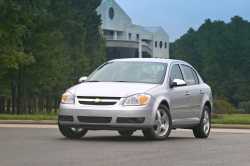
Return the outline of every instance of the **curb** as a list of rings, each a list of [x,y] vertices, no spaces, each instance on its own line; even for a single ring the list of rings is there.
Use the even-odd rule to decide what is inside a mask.
[[[57,123],[57,121],[53,120],[43,120],[39,121],[31,120],[0,120],[0,124],[18,124],[22,125],[22,124],[26,125],[24,124],[30,125],[28,124],[37,125],[56,125]]]
[[[57,121],[55,120],[43,120],[39,121],[31,120],[0,120],[0,124],[15,124],[19,125],[17,124],[24,125],[57,125]],[[230,129],[250,129],[250,125],[245,125],[229,124],[212,124],[212,128]]]
[[[250,125],[245,125],[231,124],[212,124],[212,128],[225,129],[250,129]]]

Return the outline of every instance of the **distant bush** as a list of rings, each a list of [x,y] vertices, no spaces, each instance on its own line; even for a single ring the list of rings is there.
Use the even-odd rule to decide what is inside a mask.
[[[241,102],[239,105],[240,110],[241,109],[243,113],[250,113],[250,101],[246,101],[248,102]]]
[[[224,115],[220,114],[213,113],[212,115],[212,119],[222,119],[224,117],[222,116]]]
[[[229,114],[236,113],[237,111],[237,110],[232,104],[225,100],[221,99],[217,100],[215,100],[214,103],[214,113],[219,114]]]

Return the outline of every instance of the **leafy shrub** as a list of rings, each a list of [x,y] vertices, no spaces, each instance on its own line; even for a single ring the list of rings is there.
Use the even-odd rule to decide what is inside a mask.
[[[229,114],[236,113],[237,111],[236,109],[232,104],[225,100],[221,99],[217,100],[215,100],[214,103],[214,113],[219,114]]]
[[[222,116],[224,115],[220,114],[213,113],[212,115],[212,119],[222,119],[224,117]]]
[[[242,112],[246,113],[250,113],[250,101],[246,101],[248,102],[242,102],[239,104],[239,108],[243,111]]]

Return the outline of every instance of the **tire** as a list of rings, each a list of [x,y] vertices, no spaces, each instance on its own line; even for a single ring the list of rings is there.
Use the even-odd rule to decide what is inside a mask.
[[[147,139],[152,140],[164,140],[168,138],[171,132],[172,128],[172,121],[168,107],[167,107],[164,105],[160,105],[156,113],[155,122],[156,123],[153,127],[146,129],[143,130],[144,137]]]
[[[82,128],[75,128],[69,127],[62,125],[58,124],[59,130],[63,136],[67,137],[65,138],[74,139],[79,139],[86,135],[86,133],[89,131]]]
[[[196,138],[199,138],[204,139],[209,137],[211,128],[211,112],[209,107],[207,106],[206,105],[203,109],[203,112],[202,117],[200,123],[197,127],[193,128],[193,133]]]
[[[131,137],[133,135],[134,131],[132,130],[119,130],[118,133],[123,137]]]

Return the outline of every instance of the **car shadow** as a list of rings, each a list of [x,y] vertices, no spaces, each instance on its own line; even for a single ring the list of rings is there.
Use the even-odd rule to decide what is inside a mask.
[[[142,142],[164,142],[162,141],[168,142],[188,140],[196,140],[195,138],[191,137],[169,137],[168,139],[164,140],[149,140],[145,138],[142,136],[133,136],[129,137],[115,136],[88,136],[80,139],[71,139],[63,138],[58,138],[59,140],[64,141],[73,141],[82,142],[80,141],[89,142],[137,142],[135,143]]]

